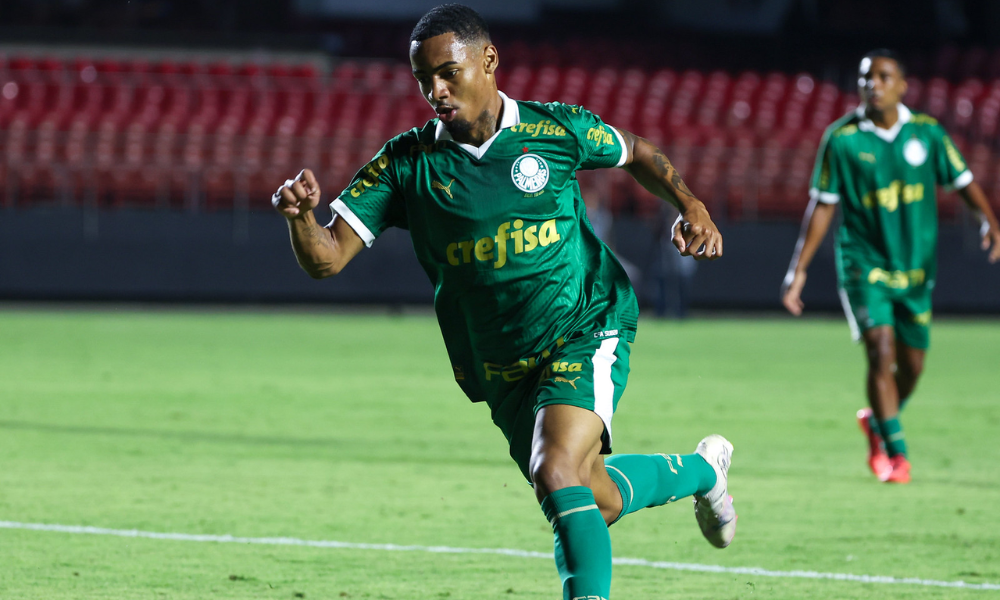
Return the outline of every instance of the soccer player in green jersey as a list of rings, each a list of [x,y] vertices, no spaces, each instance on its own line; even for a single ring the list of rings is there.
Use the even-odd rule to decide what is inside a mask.
[[[279,188],[272,203],[287,220],[294,252],[303,269],[317,279],[335,274],[391,225],[409,229],[417,258],[435,287],[434,306],[457,384],[473,402],[487,402],[493,420],[509,442],[510,454],[533,489],[554,532],[555,556],[565,599],[607,599],[610,593],[611,551],[608,526],[628,513],[694,496],[695,515],[705,537],[716,547],[728,546],[735,532],[736,516],[726,483],[733,445],[719,435],[709,435],[689,454],[617,455],[605,459],[612,447],[612,416],[625,387],[638,313],[636,297],[623,268],[589,225],[575,172],[581,169],[622,167],[650,191],[673,203],[680,211],[673,240],[681,253],[708,260],[722,256],[722,238],[703,204],[694,197],[663,153],[648,141],[607,124],[583,107],[513,100],[499,91],[494,76],[500,60],[481,16],[465,6],[447,5],[430,10],[417,24],[411,36],[410,59],[415,78],[437,117],[390,140],[331,205],[335,218],[324,228],[312,213],[320,199],[320,186],[309,169]]]
[[[936,274],[937,215],[936,186],[958,189],[961,196],[982,221],[982,248],[990,251],[989,262],[1000,261],[1000,228],[985,196],[953,142],[933,117],[910,111],[901,101],[907,90],[904,67],[894,52],[876,49],[861,59],[859,74],[860,107],[829,126],[819,149],[810,195],[811,199],[783,288],[782,299],[786,308],[797,317],[802,311],[801,293],[806,281],[806,271],[831,222],[837,203],[842,206],[842,221],[836,237],[836,258],[840,297],[855,340],[863,339],[867,358],[867,394],[870,408],[858,411],[858,420],[869,441],[868,466],[882,482],[909,483],[910,467],[899,413],[915,389],[929,344],[932,293]]]

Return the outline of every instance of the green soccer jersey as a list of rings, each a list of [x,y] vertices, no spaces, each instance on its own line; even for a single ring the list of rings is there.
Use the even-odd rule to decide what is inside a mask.
[[[819,150],[812,182],[811,196],[821,202],[842,204],[842,221],[836,240],[839,279],[843,287],[865,282],[900,289],[923,286],[932,289],[936,271],[937,218],[936,185],[959,190],[974,179],[962,156],[942,127],[930,116],[913,112],[899,104],[899,120],[890,130],[879,129],[864,114],[863,108],[838,120],[827,129]]]
[[[409,229],[417,258],[435,287],[435,310],[457,381],[471,401],[496,401],[524,377],[535,377],[554,348],[574,336],[635,338],[638,310],[635,294],[621,265],[589,225],[575,171],[623,165],[627,155],[620,133],[583,108],[561,104],[513,101],[502,94],[503,110],[499,131],[479,148],[455,142],[438,119],[391,139],[331,206],[369,246],[389,226]]]

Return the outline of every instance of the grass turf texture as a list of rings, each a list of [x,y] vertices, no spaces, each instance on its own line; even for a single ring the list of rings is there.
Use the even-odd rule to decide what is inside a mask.
[[[0,520],[184,533],[551,551],[551,532],[483,405],[468,404],[453,381],[435,321],[431,317],[224,312],[57,312],[9,310],[0,313]],[[848,342],[847,324],[831,320],[716,320],[669,323],[643,319],[633,351],[631,380],[614,421],[617,453],[690,452],[705,433],[722,432],[736,444],[730,484],[741,518],[733,546],[717,551],[701,538],[688,501],[631,515],[611,529],[615,556],[693,563],[1000,583],[1000,544],[994,511],[1000,500],[1000,474],[992,435],[1000,422],[996,367],[1000,362],[1000,323],[937,322],[922,386],[904,416],[915,480],[908,487],[879,484],[868,472],[853,412],[862,405],[862,351]],[[558,598],[559,584],[552,561],[513,557],[182,542],[0,529],[0,598]],[[614,598],[991,598],[999,592],[685,572],[617,565],[612,590]]]

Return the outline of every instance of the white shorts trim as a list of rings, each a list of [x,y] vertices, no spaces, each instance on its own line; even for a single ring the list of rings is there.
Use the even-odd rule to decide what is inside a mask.
[[[615,390],[612,378],[612,367],[617,359],[615,352],[619,341],[618,337],[604,339],[592,358],[593,369],[594,411],[603,421],[608,435],[609,446],[611,445],[612,433],[611,422],[614,410],[614,398]]]
[[[367,247],[371,247],[376,237],[372,233],[350,208],[338,197],[330,205],[333,212],[345,219],[345,220],[364,242]]]
[[[855,343],[859,342],[861,339],[861,332],[853,312],[846,290],[842,288],[838,288],[838,294],[850,328],[852,339]]]

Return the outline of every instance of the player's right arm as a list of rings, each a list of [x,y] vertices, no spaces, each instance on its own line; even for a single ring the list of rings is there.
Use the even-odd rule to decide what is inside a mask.
[[[805,213],[795,249],[781,289],[782,303],[789,312],[796,316],[800,316],[805,305],[800,298],[806,281],[808,267],[826,235],[834,216],[836,205],[840,201],[839,189],[841,176],[835,148],[832,142],[833,131],[828,131],[823,140],[819,149],[810,192],[811,199]]]
[[[321,192],[315,176],[309,169],[305,169],[294,179],[287,180],[272,197],[272,203],[276,210],[286,218],[293,250],[300,265],[311,277],[318,279],[337,274],[366,244],[343,218],[335,218],[327,227],[319,226],[313,211],[319,202]]]
[[[801,299],[801,294],[807,278],[807,269],[824,238],[833,219],[836,204],[820,202],[818,198],[814,197],[807,208],[801,228],[799,237],[782,288],[782,301],[787,310],[795,316],[801,315],[804,305]]]

